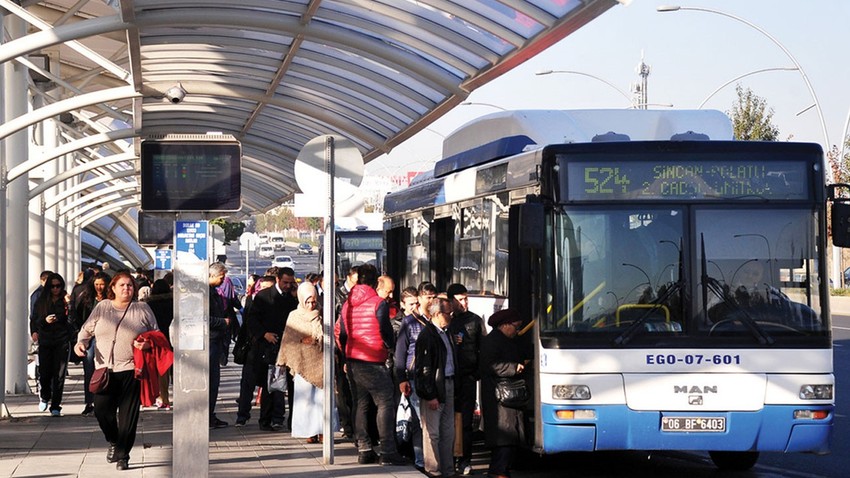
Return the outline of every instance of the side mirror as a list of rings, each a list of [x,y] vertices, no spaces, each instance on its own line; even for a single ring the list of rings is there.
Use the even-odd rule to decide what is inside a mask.
[[[838,183],[840,184],[832,184],[827,186],[827,196],[828,200],[831,204],[831,218],[832,240],[833,244],[838,247],[850,247],[850,199],[838,197],[838,189],[850,190],[850,185]]]
[[[545,220],[543,204],[535,202],[527,202],[519,206],[518,231],[518,240],[520,248],[531,249],[542,249],[545,235]]]
[[[832,202],[831,219],[833,245],[840,247],[850,247],[850,203],[846,202]]]

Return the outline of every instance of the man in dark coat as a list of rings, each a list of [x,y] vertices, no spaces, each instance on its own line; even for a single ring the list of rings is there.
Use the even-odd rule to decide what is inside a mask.
[[[491,461],[488,472],[489,476],[500,478],[510,476],[510,470],[515,454],[517,446],[525,442],[524,429],[524,414],[522,410],[504,407],[497,402],[495,393],[496,383],[501,378],[521,378],[524,370],[529,361],[522,352],[522,348],[516,338],[523,321],[516,310],[508,308],[494,313],[489,319],[488,323],[493,329],[483,340],[480,359],[482,410],[482,416],[484,424],[486,446],[491,449]]]
[[[261,431],[278,431],[284,429],[284,398],[282,392],[268,392],[268,376],[269,366],[275,362],[288,315],[299,303],[291,292],[296,284],[293,269],[286,267],[277,269],[277,281],[274,286],[262,290],[256,294],[246,315],[243,326],[247,327],[248,337],[252,346],[246,357],[241,379],[236,426],[244,426],[249,419],[255,386],[259,386],[261,390],[260,403],[261,401],[259,424]]]
[[[454,465],[453,454],[455,433],[454,424],[454,415],[455,381],[457,366],[455,348],[451,338],[446,332],[451,319],[451,307],[446,299],[429,303],[428,312],[430,318],[416,340],[414,365],[416,393],[420,400],[420,414],[423,437],[423,448],[425,471],[430,476],[450,477],[454,475]]]
[[[461,475],[470,475],[472,471],[471,461],[472,449],[473,420],[477,394],[477,383],[479,379],[479,358],[481,342],[486,333],[483,321],[479,316],[469,310],[468,293],[466,287],[458,283],[447,286],[447,298],[451,304],[453,313],[448,332],[454,341],[457,352],[458,369],[455,380],[455,412],[461,414],[461,428],[462,454],[459,458],[456,469]]]

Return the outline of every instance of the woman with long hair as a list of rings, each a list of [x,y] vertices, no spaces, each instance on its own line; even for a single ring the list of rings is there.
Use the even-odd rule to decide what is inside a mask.
[[[94,395],[94,412],[109,447],[106,458],[120,470],[127,470],[131,451],[135,440],[141,400],[140,395],[140,382],[134,376],[134,349],[144,350],[151,347],[150,342],[136,340],[138,336],[146,332],[158,329],[154,314],[147,304],[134,301],[136,286],[134,279],[128,272],[119,272],[112,279],[109,285],[107,299],[97,304],[79,332],[74,350],[79,357],[85,356],[93,338],[95,338],[95,358],[96,368],[108,368],[109,382],[106,390]]]
[[[42,290],[35,303],[34,312],[30,321],[30,329],[33,342],[38,344],[40,398],[39,411],[45,411],[49,409],[52,416],[57,417],[61,415],[61,406],[68,361],[70,340],[73,340],[74,329],[69,317],[69,310],[66,298],[66,285],[62,276],[56,273],[50,273]]]
[[[102,272],[98,272],[86,283],[86,287],[75,304],[76,330],[80,330],[85,322],[89,317],[95,306],[107,298],[107,286],[110,281],[109,276]],[[95,347],[89,347],[86,356],[82,358],[84,373],[84,391],[85,405],[82,416],[92,416],[94,408],[94,394],[89,391],[89,386],[95,366]]]

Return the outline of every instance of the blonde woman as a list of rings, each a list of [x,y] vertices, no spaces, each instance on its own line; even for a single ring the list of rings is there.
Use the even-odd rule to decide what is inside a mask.
[[[307,438],[307,443],[322,443],[322,433],[324,396],[322,391],[323,385],[323,323],[318,304],[317,288],[309,282],[302,282],[297,289],[298,307],[289,314],[284,331],[282,342],[277,359],[277,365],[281,367],[288,366],[294,378],[294,398],[291,412],[292,418],[291,432],[293,438]]]

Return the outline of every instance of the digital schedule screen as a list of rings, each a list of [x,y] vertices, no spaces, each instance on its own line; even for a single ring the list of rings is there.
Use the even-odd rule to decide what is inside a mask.
[[[161,212],[166,211],[238,211],[241,207],[241,146],[238,141],[144,140],[141,145],[141,208],[145,211]]]
[[[566,180],[562,182],[566,190],[562,190],[563,197],[571,201],[624,200],[712,200],[725,199],[748,200],[806,200],[810,194],[808,162],[779,160],[757,161],[723,160],[721,154],[698,160],[684,157],[666,157],[662,155],[655,159],[624,160],[595,155],[592,160],[584,160],[588,155],[563,155],[560,170],[566,172]]]

